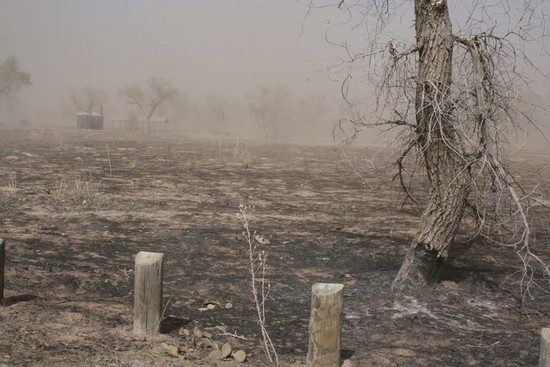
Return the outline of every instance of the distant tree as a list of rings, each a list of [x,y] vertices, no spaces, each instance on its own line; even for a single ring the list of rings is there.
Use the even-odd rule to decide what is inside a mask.
[[[0,100],[8,106],[17,101],[17,95],[22,88],[31,86],[31,77],[29,73],[19,70],[18,61],[16,57],[10,56],[0,65]]]
[[[229,108],[229,104],[227,100],[224,95],[220,94],[208,94],[205,99],[205,104],[207,109],[210,113],[213,118],[215,127],[213,127],[214,133],[224,135],[228,135],[227,118]]]
[[[139,130],[139,125],[138,118],[134,110],[129,111],[129,112],[127,117],[125,129],[129,131],[135,131]]]
[[[248,95],[248,105],[251,113],[264,137],[270,139],[278,138],[281,126],[289,117],[288,112],[291,91],[288,87],[281,85],[259,85],[253,92]]]
[[[174,126],[174,128],[181,128],[185,121],[187,117],[189,112],[190,102],[184,92],[179,91],[177,95],[170,99],[165,106],[162,107],[165,109],[169,109],[169,113],[167,116],[172,124],[179,126]]]
[[[72,110],[76,110],[75,113],[84,111],[88,113],[99,112],[99,107],[103,105],[108,99],[108,96],[106,92],[100,89],[95,88],[88,86],[78,89],[70,89],[70,101],[73,106]]]
[[[148,132],[151,132],[151,119],[160,106],[176,97],[179,93],[179,90],[173,86],[171,82],[165,79],[156,77],[148,79],[148,90],[145,90],[139,86],[135,85],[131,85],[121,88],[119,93],[126,103],[131,105],[135,105],[148,123]]]

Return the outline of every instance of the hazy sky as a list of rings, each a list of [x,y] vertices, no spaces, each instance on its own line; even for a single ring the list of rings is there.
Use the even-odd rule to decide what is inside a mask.
[[[242,100],[255,85],[267,83],[288,85],[296,93],[337,93],[338,85],[329,82],[325,74],[316,72],[333,63],[339,51],[327,45],[323,35],[326,24],[338,12],[334,9],[315,11],[307,21],[302,35],[302,26],[306,9],[294,0],[0,0],[0,60],[13,55],[19,59],[21,69],[31,73],[33,85],[21,95],[21,105],[28,108],[28,118],[39,119],[42,112],[61,108],[62,100],[67,98],[70,88],[89,86],[106,90],[110,96],[112,109],[122,109],[117,92],[123,85],[134,84],[144,85],[149,77],[157,76],[169,79],[191,99],[201,101],[206,93],[224,93],[231,100]],[[412,36],[412,9],[408,1],[406,7],[395,19],[398,33]],[[458,0],[450,7],[454,15],[461,13],[468,3],[476,3],[480,0]],[[355,44],[364,45],[366,38],[364,34]],[[488,13],[483,15],[488,20],[493,16]],[[493,3],[501,0],[486,0]],[[543,4],[548,8],[549,0]]]
[[[31,73],[33,85],[22,97],[38,105],[54,104],[71,87],[91,86],[108,90],[112,98],[117,98],[116,90],[127,83],[144,84],[147,78],[157,76],[169,79],[189,96],[222,92],[242,98],[250,88],[259,83],[279,83],[288,85],[293,89],[316,88],[305,81],[308,76],[328,64],[327,54],[318,47],[325,48],[322,30],[314,31],[312,27],[300,37],[301,27],[305,9],[292,0],[48,0],[0,0],[0,56],[2,60],[11,55],[18,57],[22,69]],[[321,84],[327,84],[324,76],[313,78]]]

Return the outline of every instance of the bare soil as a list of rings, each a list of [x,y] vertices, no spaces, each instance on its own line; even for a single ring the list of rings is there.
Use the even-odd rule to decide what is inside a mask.
[[[271,285],[266,305],[267,325],[283,366],[303,366],[307,352],[311,286],[317,282],[336,282],[345,284],[345,310],[342,357],[354,366],[535,366],[538,361],[541,328],[550,324],[550,297],[544,288],[548,284],[537,271],[532,277],[542,288],[533,285],[522,302],[522,264],[513,250],[476,241],[457,243],[443,271],[442,280],[436,288],[408,297],[394,297],[389,290],[417,226],[417,216],[408,208],[399,209],[400,191],[391,184],[392,168],[361,170],[362,178],[353,173],[340,148],[331,145],[293,144],[228,139],[204,140],[103,131],[29,131],[1,130],[0,135],[0,238],[6,239],[5,301],[0,310],[0,366],[269,366],[259,342],[260,335],[250,288],[248,246],[242,235],[243,223],[238,211],[241,203],[254,206],[249,225],[268,241],[258,246],[268,254],[267,282]],[[164,301],[166,308],[160,334],[145,337],[132,334],[134,256],[141,250],[165,253]],[[550,156],[533,152],[517,156],[515,168],[542,192],[547,205],[550,192]],[[534,250],[542,259],[550,261],[550,208],[540,205],[533,208]],[[208,361],[213,342],[220,346],[226,342],[247,353],[247,362],[240,364],[231,359]],[[363,163],[383,161],[385,156],[376,150],[358,147],[348,150]],[[192,336],[195,327],[212,335],[207,340]]]

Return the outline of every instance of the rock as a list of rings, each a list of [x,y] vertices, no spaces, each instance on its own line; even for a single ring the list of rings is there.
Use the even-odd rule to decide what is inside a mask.
[[[16,161],[20,159],[16,156],[9,155],[11,156],[7,156],[3,159],[5,160],[10,161]]]
[[[346,359],[343,363],[341,367],[353,367],[353,366],[352,362],[348,359]]]
[[[215,326],[215,330],[216,329],[223,333],[227,333],[228,327],[227,325],[217,325],[219,326]]]
[[[165,350],[167,354],[173,357],[177,358],[179,355],[179,350],[178,346],[172,345],[165,343],[161,343],[161,345]]]
[[[223,359],[231,355],[232,349],[231,345],[228,343],[226,343],[222,346],[221,351],[221,358]]]
[[[193,331],[193,334],[198,338],[202,338],[203,336],[203,332],[197,327],[195,327]]]
[[[206,357],[206,361],[212,362],[213,361],[221,359],[221,354],[219,350],[214,350]]]
[[[202,338],[200,342],[201,346],[207,347],[207,348],[212,346],[212,343],[210,339],[206,338]]]
[[[238,362],[243,363],[246,359],[246,354],[243,350],[239,350],[233,353],[233,358]]]
[[[269,245],[270,243],[270,241],[261,235],[257,234],[254,237],[255,241],[262,245]]]

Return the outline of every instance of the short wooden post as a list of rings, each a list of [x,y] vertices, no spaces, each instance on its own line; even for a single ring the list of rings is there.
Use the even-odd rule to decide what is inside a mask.
[[[316,283],[312,288],[311,312],[309,328],[309,347],[307,357],[307,367],[340,367],[341,340],[343,309],[343,291],[344,285],[338,284]]]
[[[550,328],[543,328],[541,334],[541,343],[540,352],[539,367],[550,367]]]
[[[155,334],[158,330],[162,314],[162,291],[163,269],[163,253],[157,253],[140,251],[136,256],[135,261],[135,287],[134,320],[133,331],[137,334]]]
[[[5,241],[2,239],[0,239],[0,303],[3,303],[4,295],[4,274],[5,254]]]

